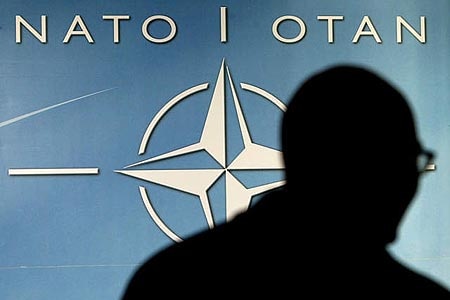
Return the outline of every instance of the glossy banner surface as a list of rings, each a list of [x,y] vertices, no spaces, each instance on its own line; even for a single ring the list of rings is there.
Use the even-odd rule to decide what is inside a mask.
[[[292,94],[303,80],[325,67],[343,63],[355,64],[371,68],[398,87],[410,102],[417,118],[420,137],[425,146],[436,152],[436,167],[423,178],[417,195],[401,225],[398,241],[389,249],[402,261],[450,287],[450,31],[449,0],[329,1],[324,0],[164,1],[47,1],[5,1],[0,13],[0,298],[8,300],[81,299],[119,299],[130,274],[151,254],[194,233],[227,221],[237,213],[248,208],[263,193],[284,184],[279,135],[281,117]],[[386,161],[386,172],[396,167],[396,161]]]

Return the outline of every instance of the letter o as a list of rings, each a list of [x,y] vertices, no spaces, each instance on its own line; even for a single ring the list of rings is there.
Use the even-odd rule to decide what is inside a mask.
[[[176,24],[175,23],[170,17],[162,15],[155,15],[148,18],[143,22],[142,27],[142,33],[147,40],[154,43],[165,43],[169,42],[175,37],[177,30]],[[162,38],[156,38],[150,35],[149,31],[148,33],[148,28],[151,22],[156,21],[156,20],[160,20],[164,21],[168,23],[170,27],[170,32],[166,37]]]
[[[302,19],[296,16],[290,15],[285,15],[287,16],[282,16],[276,19],[273,24],[272,27],[272,32],[275,38],[281,42],[286,43],[294,43],[298,42],[303,39],[306,33],[306,26]],[[293,21],[299,25],[300,29],[300,31],[298,35],[292,38],[286,38],[280,35],[278,29],[281,23],[288,20]]]

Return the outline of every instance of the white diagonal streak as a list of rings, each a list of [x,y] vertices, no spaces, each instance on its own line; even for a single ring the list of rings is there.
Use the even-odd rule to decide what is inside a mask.
[[[109,91],[114,89],[116,88],[108,88],[110,89],[106,89],[92,93],[75,98],[66,101],[53,105],[28,113],[24,114],[8,120],[4,121],[0,123],[0,128],[22,120],[33,116],[50,110],[67,104],[87,98],[95,95]]]

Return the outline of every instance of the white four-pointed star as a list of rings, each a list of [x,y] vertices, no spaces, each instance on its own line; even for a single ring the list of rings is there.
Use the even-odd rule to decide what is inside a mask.
[[[211,187],[223,173],[225,173],[226,195],[226,218],[228,222],[238,213],[248,209],[253,196],[257,195],[283,185],[284,180],[249,188],[245,187],[230,171],[247,170],[280,170],[284,168],[281,151],[256,144],[252,141],[229,70],[222,61],[204,126],[199,142],[130,165],[116,172],[192,194],[197,195],[200,199],[209,228],[213,228],[215,224],[207,193]],[[199,151],[205,151],[218,162],[221,168],[213,169],[143,170],[131,170],[132,167],[192,153]],[[225,80],[225,71],[230,84],[233,99],[237,114],[241,134],[243,141],[243,149],[228,166],[226,160]],[[208,84],[202,84],[188,90],[169,101],[151,122],[143,138],[140,149],[139,154],[144,153],[153,129],[168,110],[179,101],[192,94],[208,88]],[[182,239],[170,230],[158,216],[151,203],[144,188],[140,187],[141,195],[148,211],[159,227],[170,237],[177,242]],[[246,84],[241,84],[241,88],[257,93],[272,102],[284,111],[286,108],[282,102],[275,97],[259,88]]]

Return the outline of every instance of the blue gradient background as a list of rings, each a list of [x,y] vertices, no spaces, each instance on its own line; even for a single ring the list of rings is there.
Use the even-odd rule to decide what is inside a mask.
[[[221,62],[224,57],[236,83],[245,82],[265,89],[286,103],[301,81],[318,70],[337,63],[355,63],[370,67],[398,86],[410,101],[418,120],[419,132],[425,145],[437,152],[437,171],[424,177],[418,194],[402,224],[398,241],[391,247],[392,253],[407,264],[450,287],[450,101],[449,20],[450,4],[449,0],[329,1],[320,0],[298,1],[226,1],[87,1],[10,1],[1,5],[0,18],[0,122],[70,99],[108,88],[115,89],[0,128],[0,298],[6,300],[39,299],[119,299],[128,278],[141,262],[154,252],[173,242],[161,232],[147,213],[138,192],[139,181],[113,172],[142,159],[137,153],[142,136],[152,118],[171,98],[190,87],[206,82],[214,85]],[[153,156],[198,140],[212,88],[176,106],[164,120],[152,138],[156,141],[145,155]],[[187,235],[206,226],[199,216],[199,203],[194,197],[150,184],[145,184],[162,216],[181,234]],[[248,104],[241,101],[255,141],[278,149],[278,124],[282,113],[269,106]],[[177,36],[170,43],[159,45],[148,42],[141,34],[141,25],[146,18],[157,14],[168,15],[177,23]],[[300,43],[284,44],[275,39],[271,31],[273,20],[283,15],[297,15],[307,24],[307,35]],[[7,175],[8,168],[45,167],[93,167],[101,168],[99,176],[70,176],[12,177]],[[15,15],[21,15],[36,28],[40,28],[40,15],[48,16],[48,43],[42,44],[24,30],[22,44],[15,44]],[[396,44],[395,17],[401,15],[417,29],[422,15],[427,17],[427,43],[421,44],[405,31],[403,45]],[[96,42],[89,45],[84,37],[74,36],[68,44],[61,43],[76,13],[81,15]],[[369,15],[383,41],[380,45],[370,37],[362,37],[358,45],[351,42],[364,15]],[[113,44],[112,21],[102,21],[102,15],[130,14],[131,20],[121,22],[121,43]],[[335,23],[335,44],[328,44],[326,22],[316,20],[318,15],[345,15],[344,21]],[[228,42],[220,43],[220,6],[228,7]],[[152,34],[167,35],[168,25],[156,22],[151,26]],[[287,21],[279,30],[286,36],[297,33],[298,27]],[[212,199],[223,194],[223,181],[211,190]],[[223,208],[222,201],[214,200],[212,204],[219,215]],[[228,133],[230,140],[238,134],[232,126]],[[194,161],[210,164],[204,157],[196,157]],[[253,97],[240,89],[241,99]],[[395,162],[388,161],[385,168],[395,167]],[[231,144],[231,155],[239,146]],[[250,183],[255,175],[244,176]],[[181,162],[190,167],[192,159]]]

